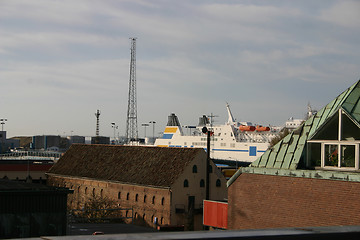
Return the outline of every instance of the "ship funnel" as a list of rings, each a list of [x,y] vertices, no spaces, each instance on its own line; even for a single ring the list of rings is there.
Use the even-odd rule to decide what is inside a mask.
[[[180,127],[180,123],[177,116],[173,113],[169,116],[168,117],[168,121],[167,126],[176,126]]]
[[[208,117],[205,115],[201,116],[203,117],[199,117],[199,122],[198,126],[207,126],[205,125],[210,124]]]

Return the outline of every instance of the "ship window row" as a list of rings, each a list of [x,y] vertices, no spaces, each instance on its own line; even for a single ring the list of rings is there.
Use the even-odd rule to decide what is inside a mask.
[[[193,142],[192,145],[195,146],[206,146],[206,142]]]

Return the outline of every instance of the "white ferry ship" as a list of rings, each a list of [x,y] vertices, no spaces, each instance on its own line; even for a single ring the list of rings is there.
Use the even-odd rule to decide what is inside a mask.
[[[168,122],[162,137],[157,139],[156,140],[154,145],[161,147],[200,147],[206,150],[207,146],[207,138],[206,134],[202,133],[202,129],[205,125],[213,133],[211,137],[210,148],[210,158],[217,160],[221,160],[245,162],[249,163],[254,161],[266,151],[272,138],[278,135],[282,127],[275,127],[254,125],[249,122],[236,122],[234,119],[230,109],[229,104],[226,104],[228,115],[228,121],[222,125],[213,125],[207,116],[200,117],[198,126],[181,126],[177,117],[173,112],[168,118]],[[183,128],[189,128],[185,132]],[[184,133],[188,131],[188,135]]]

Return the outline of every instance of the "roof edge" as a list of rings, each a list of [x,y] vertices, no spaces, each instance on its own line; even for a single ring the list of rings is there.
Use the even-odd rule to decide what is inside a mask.
[[[111,180],[100,179],[92,178],[77,176],[64,175],[52,173],[48,173],[48,172],[44,174],[57,177],[62,177],[72,179],[81,179],[86,180],[107,182],[114,183],[129,185],[133,185],[146,187],[155,188],[160,189],[158,188],[165,189],[171,189],[171,186],[164,186],[146,185],[140,184],[128,182],[123,182]]]
[[[241,169],[242,168],[238,169],[235,173],[227,182],[227,187],[228,187],[234,182],[235,182],[236,179],[242,174]]]
[[[249,167],[245,167],[247,168],[242,168],[237,172],[241,172],[237,175],[239,176],[243,173],[256,174],[268,175],[281,176],[293,177],[306,178],[316,179],[331,180],[345,181],[354,182],[360,182],[360,172],[347,172],[343,171],[321,170],[312,170],[294,169],[296,170],[290,169],[283,169],[267,168]]]

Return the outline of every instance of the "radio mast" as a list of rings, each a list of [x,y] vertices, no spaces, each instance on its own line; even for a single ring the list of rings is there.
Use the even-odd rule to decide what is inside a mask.
[[[128,105],[127,115],[126,132],[126,137],[127,143],[133,142],[138,140],[137,118],[136,85],[136,38],[130,38],[131,40],[131,48],[130,75],[129,84]]]
[[[96,114],[95,112],[96,120],[96,137],[99,137],[99,119],[101,112],[100,114],[100,110],[97,110]]]

